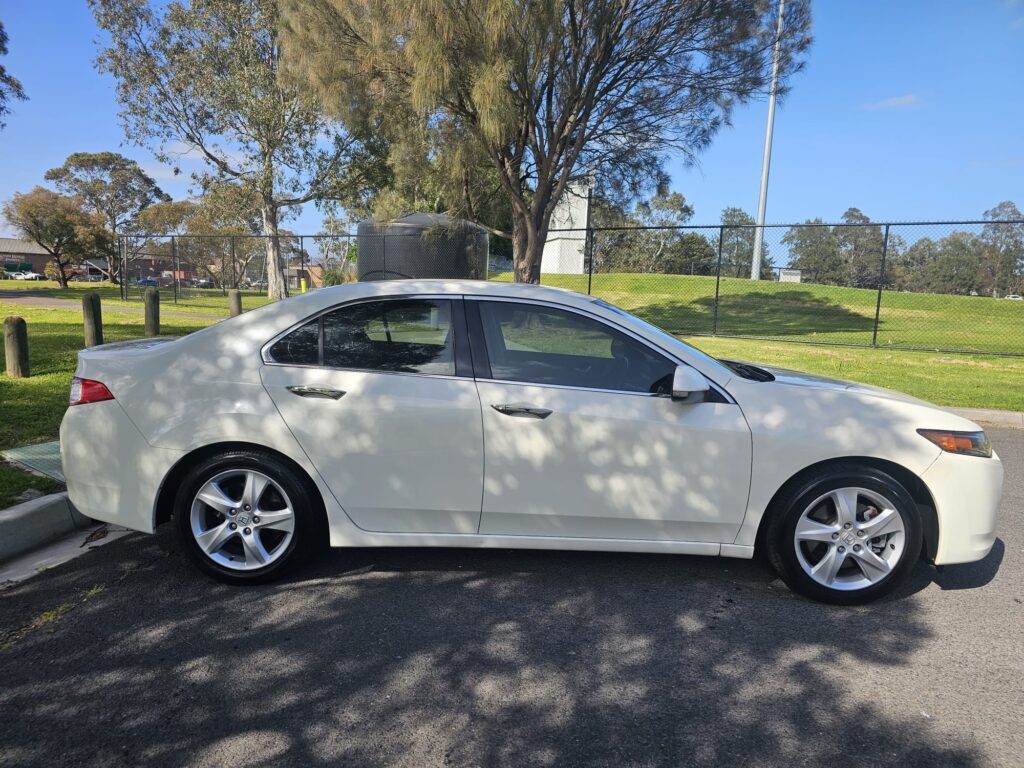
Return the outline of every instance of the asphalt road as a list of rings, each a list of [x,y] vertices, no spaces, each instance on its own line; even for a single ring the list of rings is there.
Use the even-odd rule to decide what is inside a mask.
[[[794,597],[757,563],[724,559],[612,554],[447,550],[340,550],[282,584],[248,589],[229,588],[201,578],[184,560],[169,529],[155,537],[129,536],[0,594],[0,715],[0,765],[335,765],[374,766],[497,765],[1022,766],[1024,756],[1024,431],[991,430],[1008,473],[997,545],[985,562],[936,571],[922,564],[900,596],[864,608],[830,608]]]

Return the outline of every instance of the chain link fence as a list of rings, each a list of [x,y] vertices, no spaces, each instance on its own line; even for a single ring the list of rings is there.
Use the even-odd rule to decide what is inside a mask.
[[[913,223],[811,223],[764,226],[757,279],[752,278],[756,232],[754,225],[651,227],[598,227],[550,232],[544,251],[540,282],[591,294],[628,310],[678,336],[710,335],[795,342],[1024,356],[1024,221],[980,221]],[[252,295],[267,295],[267,260],[275,243],[265,236],[123,236],[118,243],[120,258],[115,270],[124,300],[140,300],[146,287],[157,286],[169,302],[218,303],[230,287]],[[358,240],[355,234],[281,235],[275,240],[291,293],[356,279]],[[513,280],[511,259],[493,255],[488,266],[489,279]],[[425,247],[422,258],[447,262],[455,257],[445,249]],[[407,267],[381,263],[389,277]],[[381,248],[363,238],[367,258]]]
[[[1024,221],[828,224],[817,221],[794,225],[764,226],[758,279],[752,279],[756,226],[614,227],[556,231],[548,237],[540,282],[584,292],[614,303],[679,336],[711,335],[779,341],[1024,356]],[[491,279],[512,279],[508,263],[492,263]]]

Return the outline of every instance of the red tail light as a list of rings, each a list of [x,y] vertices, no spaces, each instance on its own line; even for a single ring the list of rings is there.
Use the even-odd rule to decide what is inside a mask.
[[[113,395],[102,382],[74,377],[72,380],[69,401],[69,406],[73,406],[115,399]]]

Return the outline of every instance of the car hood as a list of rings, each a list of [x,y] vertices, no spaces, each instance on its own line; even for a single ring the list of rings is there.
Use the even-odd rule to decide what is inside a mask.
[[[821,390],[843,391],[931,407],[937,407],[932,404],[917,398],[889,389],[782,368],[757,364],[751,364],[770,373],[774,378],[776,384],[793,387],[806,387]]]

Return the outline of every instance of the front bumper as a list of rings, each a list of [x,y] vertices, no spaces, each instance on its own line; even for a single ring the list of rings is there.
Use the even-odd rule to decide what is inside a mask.
[[[973,562],[987,557],[995,541],[997,514],[1002,494],[1003,468],[1000,460],[994,453],[991,459],[953,454],[944,452],[921,476],[930,491],[936,506],[939,533],[935,564],[940,565]]]
[[[62,462],[69,498],[78,510],[90,518],[149,533],[153,532],[155,503],[163,478],[184,452],[158,448],[149,445],[115,399],[101,402],[69,407],[61,423],[60,436]]]

